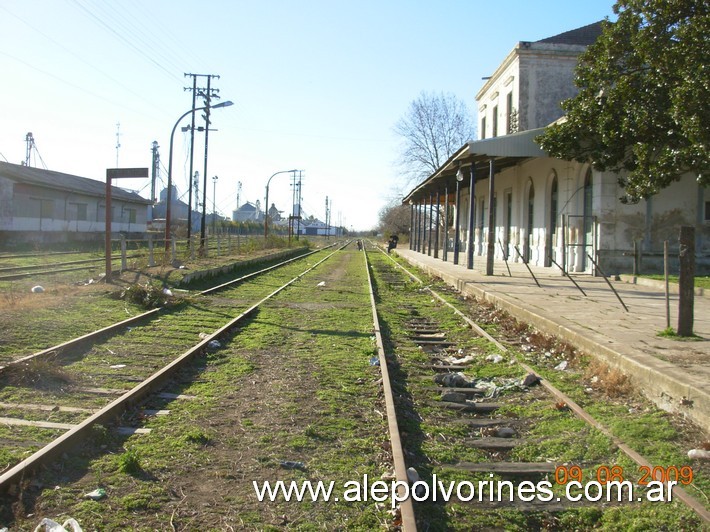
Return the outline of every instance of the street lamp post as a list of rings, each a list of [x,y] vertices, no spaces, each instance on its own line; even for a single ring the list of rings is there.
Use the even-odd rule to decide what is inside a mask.
[[[271,179],[277,175],[285,173],[297,172],[299,170],[295,170],[280,171],[275,173],[267,180],[266,189],[265,204],[264,231],[265,243],[268,236],[268,227],[269,207],[268,203],[269,195],[269,187]]]
[[[216,185],[218,178],[218,176],[213,176],[213,212],[212,231],[214,235],[216,232]]]
[[[168,172],[168,178],[166,204],[165,246],[166,254],[169,250],[171,225],[171,204],[172,194],[171,190],[172,186],[172,167],[174,138],[174,134],[181,120],[193,112],[205,110],[209,107],[205,106],[197,109],[191,109],[184,113],[176,122],[172,130],[170,140]],[[227,107],[233,105],[233,102],[229,101],[225,101],[210,107],[215,108]]]

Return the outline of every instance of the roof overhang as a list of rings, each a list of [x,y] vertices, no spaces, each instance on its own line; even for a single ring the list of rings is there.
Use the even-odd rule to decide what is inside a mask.
[[[463,169],[475,165],[477,179],[488,178],[490,161],[494,161],[494,171],[497,172],[516,165],[529,158],[544,157],[549,155],[533,140],[544,132],[546,128],[538,128],[504,136],[469,142],[456,151],[444,164],[403,198],[403,203],[413,203],[435,192],[440,191],[446,185],[454,185],[456,181],[456,175],[459,169]]]

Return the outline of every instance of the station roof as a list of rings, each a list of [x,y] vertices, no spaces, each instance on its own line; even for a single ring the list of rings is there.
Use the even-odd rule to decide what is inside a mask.
[[[499,172],[504,169],[518,164],[526,159],[538,157],[548,157],[547,153],[533,140],[543,133],[546,128],[538,128],[503,136],[469,142],[456,151],[440,168],[406,195],[403,199],[403,203],[420,200],[429,194],[440,190],[446,185],[455,185],[457,172],[475,165],[477,181],[489,177],[489,163],[493,159],[495,172]],[[468,184],[468,177],[463,182]]]
[[[97,197],[105,197],[106,193],[105,182],[55,171],[3,162],[0,162],[0,177],[4,177],[13,181],[61,191],[67,191]],[[142,197],[136,193],[112,186],[111,199],[144,204],[151,204],[151,201]]]

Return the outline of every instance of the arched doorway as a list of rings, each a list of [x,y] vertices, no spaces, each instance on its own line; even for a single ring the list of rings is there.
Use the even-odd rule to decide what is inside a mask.
[[[548,228],[546,242],[546,251],[545,266],[552,266],[552,260],[557,260],[554,252],[554,248],[556,241],[557,219],[558,211],[558,183],[557,176],[554,174],[550,188],[550,204]]]
[[[534,200],[535,194],[534,185],[531,180],[527,198],[527,210],[526,233],[524,256],[526,262],[530,262],[532,254],[533,238],[534,204]]]
[[[582,259],[583,271],[587,271],[590,267],[589,260],[587,257],[587,253],[594,257],[594,227],[593,204],[593,175],[591,167],[588,169],[585,177],[583,195],[583,255]]]

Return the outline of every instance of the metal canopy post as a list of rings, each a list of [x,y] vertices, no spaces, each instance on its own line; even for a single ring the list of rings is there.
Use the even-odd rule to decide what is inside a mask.
[[[444,216],[443,255],[443,261],[446,262],[448,258],[448,232],[449,199],[449,195],[448,182],[445,186],[445,199]]]
[[[487,252],[486,275],[493,275],[494,271],[495,236],[495,212],[493,207],[494,203],[494,182],[495,168],[494,159],[489,159],[489,198],[488,202],[489,206],[488,221],[488,233]]]
[[[427,255],[431,257],[432,251],[432,232],[433,210],[433,192],[430,192],[429,201],[429,227],[428,244]]]
[[[475,173],[475,162],[472,162],[470,170],[469,197],[468,237],[467,240],[467,269],[473,269],[474,261],[473,253],[474,239],[474,213],[475,199],[474,192],[476,180]]]
[[[455,222],[454,255],[453,261],[454,265],[458,265],[459,261],[459,255],[460,247],[459,243],[460,237],[460,182],[457,177],[456,182],[456,188],[455,211]]]
[[[435,232],[434,257],[434,258],[438,258],[439,254],[439,235],[440,231],[439,227],[440,223],[440,191],[437,189],[436,219]]]
[[[424,197],[423,202],[422,230],[422,253],[426,253],[427,235],[427,219],[426,214],[427,210],[426,197]]]
[[[414,208],[413,204],[410,203],[410,219],[409,242],[409,249],[413,251],[414,241]]]

